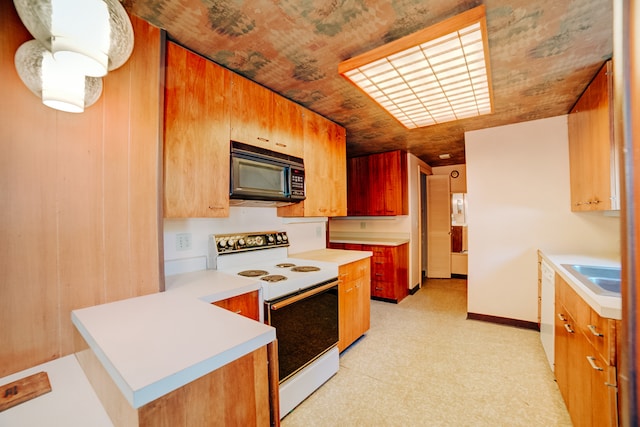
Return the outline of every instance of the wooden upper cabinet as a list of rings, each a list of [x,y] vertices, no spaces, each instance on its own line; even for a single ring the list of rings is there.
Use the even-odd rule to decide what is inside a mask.
[[[279,95],[274,93],[273,98],[274,102],[272,136],[273,146],[272,150],[285,153],[293,156],[303,158],[304,154],[304,135],[303,124],[304,108],[301,106]]]
[[[303,157],[303,120],[302,116],[303,108],[297,104],[278,95],[266,88],[250,80],[233,73],[231,80],[231,127],[230,134],[231,140],[298,157]]]
[[[330,217],[346,215],[347,196],[346,191],[346,136],[345,129],[317,114],[307,111],[304,115],[303,125],[304,133],[304,152],[306,199],[302,202],[292,205],[278,208],[278,216]]]
[[[569,150],[571,193],[571,211],[620,210],[619,192],[618,161],[613,130],[612,71],[612,64],[609,60],[600,70],[571,111],[568,117]]]
[[[229,136],[230,120],[228,94],[231,73],[218,65],[173,43],[168,41],[166,55],[165,121],[164,162],[164,217],[170,218],[225,217],[229,215]]]
[[[408,178],[406,153],[400,150],[349,159],[348,182],[347,194],[348,200],[348,216],[392,216],[408,214]]]

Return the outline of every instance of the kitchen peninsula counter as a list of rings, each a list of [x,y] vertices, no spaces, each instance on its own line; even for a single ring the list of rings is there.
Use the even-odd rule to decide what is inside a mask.
[[[211,304],[211,302],[259,289],[259,282],[214,271],[202,271],[167,278],[167,291],[72,311],[72,321],[84,339],[132,407],[138,408],[160,397],[274,341],[276,337],[274,328],[247,318]]]
[[[539,250],[540,255],[562,278],[586,303],[602,317],[619,320],[621,319],[621,297],[598,295],[583,284],[572,274],[561,264],[615,267],[620,267],[620,258],[613,256],[587,256],[575,254],[550,254],[543,251]]]

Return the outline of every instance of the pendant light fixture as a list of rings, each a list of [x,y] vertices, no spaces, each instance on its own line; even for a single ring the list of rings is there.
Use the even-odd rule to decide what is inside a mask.
[[[14,0],[14,4],[22,22],[40,45],[41,49],[28,42],[21,46],[16,53],[15,62],[18,73],[25,84],[33,92],[42,97],[43,103],[48,106],[70,112],[81,112],[98,99],[102,90],[102,83],[99,78],[124,64],[132,53],[133,47],[133,31],[131,23],[125,10],[118,0]]]
[[[40,97],[45,105],[62,111],[78,113],[83,112],[85,108],[94,104],[99,98],[102,92],[102,78],[94,77],[88,77],[73,69],[69,69],[54,59],[53,55],[37,40],[31,40],[22,44],[15,53],[15,63],[18,74],[23,82],[36,96]]]
[[[493,113],[485,11],[482,5],[427,28],[340,63],[337,71],[358,87],[385,109],[404,126],[410,129],[486,114]]]

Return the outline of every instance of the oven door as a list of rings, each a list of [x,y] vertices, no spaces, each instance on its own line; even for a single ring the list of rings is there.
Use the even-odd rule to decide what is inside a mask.
[[[336,345],[338,341],[338,282],[336,278],[332,280],[304,290],[297,294],[290,295],[276,300],[265,302],[265,322],[275,328],[278,341],[279,382],[282,383]]]

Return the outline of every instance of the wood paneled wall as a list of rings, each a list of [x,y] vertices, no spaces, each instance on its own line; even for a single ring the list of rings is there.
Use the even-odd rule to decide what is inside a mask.
[[[103,79],[104,89],[100,100],[81,114],[64,113],[46,107],[19,79],[14,66],[14,52],[23,42],[33,38],[19,20],[12,2],[2,0],[0,7],[0,197],[0,377],[73,352],[73,326],[70,319],[71,310],[140,295],[158,292],[161,287],[161,216],[159,211],[161,138],[161,79],[162,33],[142,20],[132,17],[135,36],[134,53],[126,64]]]

